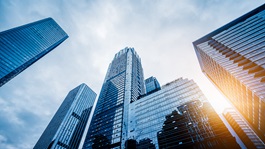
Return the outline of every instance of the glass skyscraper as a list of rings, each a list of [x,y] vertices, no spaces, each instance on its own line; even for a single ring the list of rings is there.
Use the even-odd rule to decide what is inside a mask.
[[[49,52],[51,51],[61,43],[69,37],[58,24],[51,18],[47,18],[42,20],[11,29],[6,31],[0,32],[0,87],[17,75]]]
[[[153,77],[150,77],[145,80],[146,92],[148,94],[149,94],[156,91],[161,89],[160,85],[158,81],[155,77],[151,76]]]
[[[265,142],[265,66],[265,3],[263,5],[242,16],[218,29],[199,39],[193,43],[201,68],[205,74],[215,85],[231,102],[250,124],[261,139]]]
[[[145,93],[143,71],[140,58],[133,48],[125,48],[117,53],[109,66],[98,100],[92,120],[86,138],[83,148],[119,148],[125,144],[125,138],[128,138],[129,111],[130,107],[130,103],[136,100],[140,95]]]
[[[74,149],[78,148],[86,126],[93,106],[96,97],[96,93],[92,90],[85,84],[82,84],[70,91],[61,105],[47,127],[43,133],[34,147],[34,149]]]

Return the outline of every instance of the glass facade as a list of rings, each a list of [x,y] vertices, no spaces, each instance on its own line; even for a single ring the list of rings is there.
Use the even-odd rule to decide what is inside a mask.
[[[145,93],[143,71],[140,58],[139,57],[133,48],[125,48],[117,53],[109,66],[100,94],[91,123],[86,138],[83,148],[119,148],[125,144],[125,139],[128,135],[128,122],[129,112],[130,103],[136,100],[140,95]]]
[[[152,148],[171,148],[196,147],[203,146],[200,148],[207,148],[207,144],[214,146],[218,143],[220,147],[227,148],[239,148],[235,140],[225,126],[211,106],[199,88],[193,80],[179,78],[176,80],[166,84],[160,90],[145,96],[130,104],[130,112],[129,135],[127,139],[126,148],[135,148],[139,149]],[[227,139],[222,142],[221,140],[227,137]],[[196,104],[196,107],[191,105]],[[215,120],[216,124],[213,123]]]
[[[69,37],[58,24],[51,18],[47,18],[42,20],[25,25],[11,29],[6,31],[0,32],[0,87],[38,60],[56,47],[61,43]]]
[[[265,148],[265,144],[262,141],[251,128],[246,122],[243,117],[241,117],[239,113],[237,113],[234,109],[230,108],[227,108],[223,113],[223,115],[230,125],[234,130],[247,148],[251,149],[252,148],[263,149]]]
[[[153,77],[149,77],[149,78],[145,80],[146,92],[146,94],[149,94],[161,89],[160,85],[158,81],[155,77],[151,76]]]
[[[92,90],[85,84],[82,84],[70,91],[61,105],[45,130],[34,147],[34,149],[71,149],[78,148],[86,126],[96,97],[96,93]]]
[[[216,148],[219,149],[240,149],[240,147],[230,133],[220,118],[217,114],[212,107],[209,102],[202,102],[198,100],[194,100],[178,107],[178,111],[174,111],[169,115],[167,115],[162,130],[158,134],[158,138],[159,148],[175,149],[179,148],[180,149],[186,148],[195,149],[193,148],[200,149]]]
[[[265,142],[265,74],[265,4],[244,15],[222,27],[203,37],[194,42],[193,43],[201,68],[206,75],[231,102],[250,124],[261,139]]]

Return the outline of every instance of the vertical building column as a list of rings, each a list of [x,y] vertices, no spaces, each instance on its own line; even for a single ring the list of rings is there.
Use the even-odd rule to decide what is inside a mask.
[[[127,49],[128,50],[127,55],[126,69],[125,88],[124,106],[123,111],[123,119],[122,130],[122,134],[121,147],[124,148],[125,144],[126,139],[127,141],[128,136],[129,114],[129,108],[132,95],[132,51]]]

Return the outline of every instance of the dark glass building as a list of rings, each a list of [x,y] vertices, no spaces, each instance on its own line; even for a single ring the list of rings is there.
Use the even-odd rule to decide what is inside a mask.
[[[159,148],[174,149],[207,149],[211,148],[220,149],[240,149],[240,147],[237,143],[235,139],[230,133],[220,118],[209,103],[210,102],[202,102],[198,100],[194,100],[178,107],[177,110],[173,111],[170,115],[167,115],[162,130],[158,132],[158,140]]]
[[[0,87],[10,80],[39,59],[51,51],[69,37],[58,24],[51,18],[47,18],[42,20],[25,25],[8,30],[0,32]]]
[[[252,129],[241,115],[232,108],[227,108],[223,113],[224,118],[226,119],[229,124],[233,129],[239,137],[246,147],[250,149],[254,148],[261,149],[265,149],[265,145],[264,143],[256,134]]]
[[[145,80],[146,92],[146,94],[149,94],[156,91],[161,89],[160,85],[158,81],[155,77],[151,76],[153,77],[149,77],[149,78]]]
[[[120,148],[125,145],[126,138],[128,138],[129,112],[130,107],[130,103],[136,100],[140,95],[145,93],[143,71],[140,58],[139,57],[133,48],[125,48],[117,53],[109,66],[100,94],[91,123],[86,138],[83,148]]]
[[[47,127],[43,133],[34,147],[34,149],[55,149],[59,148],[68,149],[74,149],[78,148],[86,126],[96,97],[96,93],[92,90],[85,84],[82,84],[70,91],[61,105]]]
[[[193,43],[201,68],[204,73],[215,85],[231,102],[234,106],[244,117],[254,129],[258,136],[265,142],[265,3],[263,5],[242,16],[218,29],[199,39],[194,42]]]

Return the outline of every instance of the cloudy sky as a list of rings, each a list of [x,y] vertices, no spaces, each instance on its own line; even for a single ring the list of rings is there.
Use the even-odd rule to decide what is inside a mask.
[[[32,148],[49,122],[63,100],[69,91],[81,83],[86,83],[98,94],[102,85],[107,69],[108,65],[119,50],[125,47],[134,47],[141,58],[145,77],[156,76],[161,85],[181,77],[195,80],[219,113],[222,109],[221,106],[225,100],[221,95],[201,72],[192,44],[197,39],[255,8],[261,5],[263,1],[221,0],[166,0],[162,1],[154,0],[133,1],[119,0],[107,1],[77,0],[22,0],[0,0],[0,31],[2,31],[48,17],[52,17],[68,34],[69,38],[52,52],[48,54],[2,87],[0,89],[0,149],[7,149],[17,148],[24,149]]]

